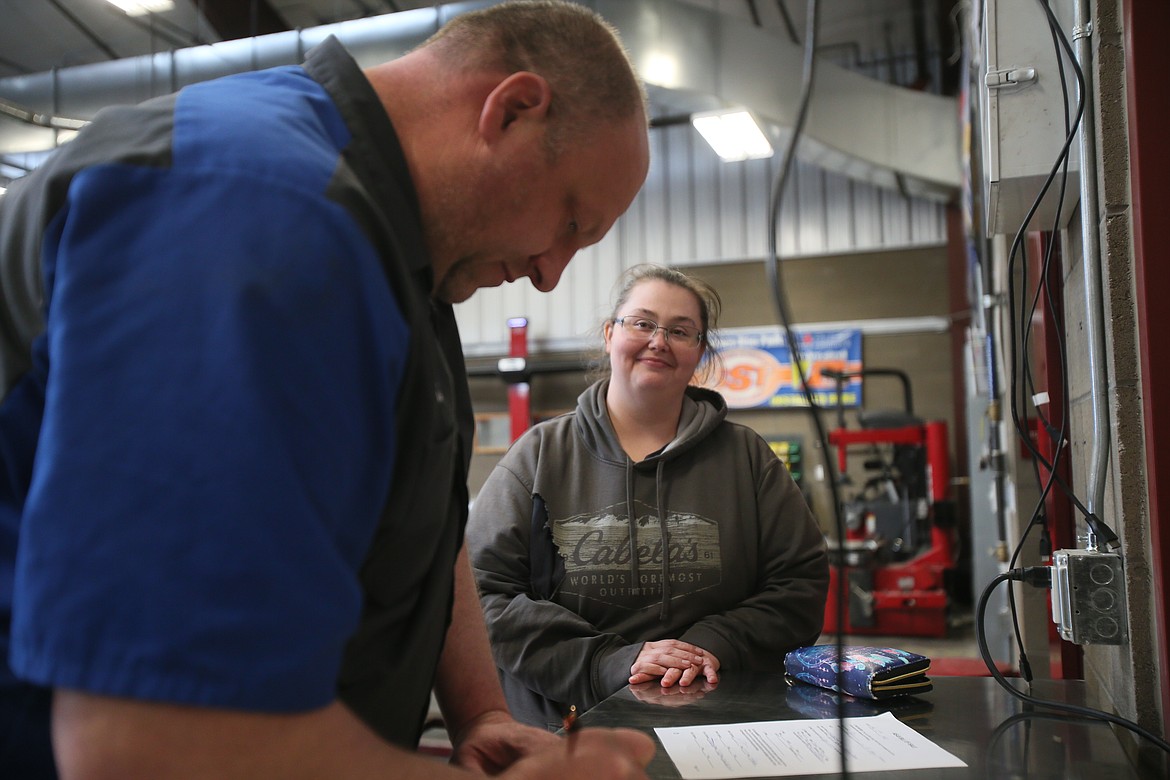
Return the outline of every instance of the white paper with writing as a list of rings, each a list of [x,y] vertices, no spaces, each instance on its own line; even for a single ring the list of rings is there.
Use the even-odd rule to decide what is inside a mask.
[[[838,773],[840,769],[838,720],[834,719],[774,721],[654,729],[684,780],[701,780]],[[880,771],[967,766],[959,758],[941,748],[887,712],[876,716],[845,719],[848,768],[850,772]]]

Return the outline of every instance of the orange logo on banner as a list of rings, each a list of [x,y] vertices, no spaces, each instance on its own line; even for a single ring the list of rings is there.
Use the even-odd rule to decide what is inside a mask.
[[[713,388],[722,394],[731,408],[754,408],[767,402],[784,386],[799,390],[799,378],[791,365],[781,363],[770,351],[753,348],[731,348],[720,352],[725,371],[721,381]],[[803,367],[809,388],[835,390],[835,380],[822,375],[824,370],[847,370],[846,362],[837,360],[813,361],[804,360]]]
[[[764,403],[786,382],[791,381],[792,373],[791,368],[781,364],[770,352],[749,348],[735,348],[722,351],[721,355],[726,373],[715,389],[722,394],[731,408],[750,408]]]

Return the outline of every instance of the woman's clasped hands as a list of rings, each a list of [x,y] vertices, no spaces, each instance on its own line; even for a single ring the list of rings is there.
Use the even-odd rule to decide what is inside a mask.
[[[713,684],[718,682],[719,659],[709,652],[695,645],[674,639],[645,642],[631,667],[631,675],[628,682],[632,685],[658,680],[663,688],[675,685],[688,686],[700,677]]]

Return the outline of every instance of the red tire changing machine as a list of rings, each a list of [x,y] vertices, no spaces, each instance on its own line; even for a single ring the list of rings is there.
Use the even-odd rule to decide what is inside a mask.
[[[898,376],[903,382],[906,412],[859,412],[860,430],[846,429],[843,408],[838,407],[838,427],[827,436],[837,451],[839,473],[845,483],[848,453],[864,447],[869,453],[864,464],[868,475],[864,485],[851,499],[841,502],[847,534],[843,545],[830,545],[830,587],[825,616],[826,633],[898,635],[940,637],[946,635],[948,595],[945,585],[946,573],[955,567],[955,508],[949,497],[949,464],[947,427],[944,421],[924,422],[913,415],[909,380],[904,372],[888,369],[865,369],[853,372],[824,372],[837,381],[838,400],[845,378],[874,375]],[[846,612],[838,623],[837,584],[843,574],[847,581]]]

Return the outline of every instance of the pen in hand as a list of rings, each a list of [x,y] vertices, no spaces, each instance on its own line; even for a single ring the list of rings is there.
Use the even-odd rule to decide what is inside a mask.
[[[563,717],[563,728],[568,740],[568,751],[572,753],[574,742],[574,734],[579,730],[577,709],[575,705],[571,705],[569,713]]]

